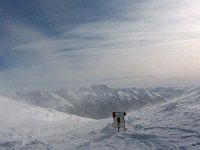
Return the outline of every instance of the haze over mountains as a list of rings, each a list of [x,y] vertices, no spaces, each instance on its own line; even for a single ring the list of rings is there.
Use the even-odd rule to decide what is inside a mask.
[[[146,88],[117,88],[119,89],[110,88],[105,85],[100,84],[98,85],[93,85],[89,88],[83,87],[78,88],[80,89],[75,89],[61,90],[52,92],[46,91],[38,91],[22,92],[24,91],[2,93],[3,96],[22,102],[33,105],[46,108],[51,108],[55,110],[84,117],[87,117],[95,119],[100,119],[110,117],[111,111],[128,111],[138,109],[148,105],[152,105],[163,102],[176,97],[180,96],[190,88],[186,87],[168,87]]]
[[[0,100],[0,150],[7,150],[13,149],[18,150],[62,150],[66,149],[73,150],[114,150],[112,149],[142,150],[200,150],[200,144],[200,87],[184,87],[178,88],[170,87],[166,88],[162,87],[149,89],[139,89],[133,88],[117,89],[113,89],[103,85],[95,85],[90,88],[83,88],[71,90],[63,90],[55,92],[44,92],[40,91],[24,92],[15,92],[1,93]],[[123,109],[129,108],[126,118],[126,126],[127,130],[123,132],[119,132],[111,127],[112,120],[111,115],[111,108],[118,109],[120,104]],[[80,111],[85,116],[95,118],[104,118],[111,116],[106,119],[92,119],[69,114],[68,109],[74,114]],[[97,109],[98,106],[102,109]],[[94,111],[94,116],[91,112]]]

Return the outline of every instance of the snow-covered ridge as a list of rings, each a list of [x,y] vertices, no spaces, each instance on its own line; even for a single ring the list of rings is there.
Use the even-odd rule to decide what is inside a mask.
[[[150,88],[143,89],[145,88],[136,89],[138,88],[127,88],[117,89],[109,88],[108,86],[99,84],[101,85],[93,85],[89,88],[82,87],[78,89],[72,89],[56,91],[52,92],[44,91],[18,92],[2,93],[3,96],[20,101],[33,105],[46,108],[51,108],[59,111],[77,115],[80,116],[93,118],[97,119],[109,117],[110,116],[110,112],[115,111],[121,111],[128,110],[128,111],[140,108],[146,106],[144,105],[149,105],[162,102],[172,98],[177,97],[183,94],[188,88],[175,88],[171,87],[163,88],[165,87],[154,88],[150,89]]]
[[[51,132],[55,132],[55,133],[59,132],[63,133],[63,128],[69,130],[73,130],[74,128],[82,126],[92,122],[94,122],[94,120],[60,112],[49,108],[43,108],[31,105],[26,104],[0,96],[0,150],[9,150],[14,149],[12,150],[29,149],[33,150],[40,149],[49,149],[49,144],[45,145],[45,141],[41,141],[40,138],[41,136],[50,134]]]
[[[163,103],[158,103],[141,108],[136,111],[131,111],[127,113],[126,120],[126,126],[127,130],[123,132],[119,132],[111,127],[112,119],[113,118],[103,119],[97,121],[63,113],[47,108],[42,108],[25,104],[8,99],[9,98],[0,97],[0,149],[26,149],[30,150],[43,149],[52,149],[61,150],[66,149],[73,150],[78,149],[85,150],[104,149],[108,150],[117,149],[157,150],[199,150],[200,148],[200,97],[200,88],[187,88],[181,95],[179,91],[174,91],[170,88],[161,90],[160,88],[158,89],[146,89],[134,90],[135,95],[137,93],[144,97],[146,97],[151,90],[155,93],[150,96],[158,95],[167,97]],[[130,89],[120,89],[120,94],[122,94],[124,99],[127,94],[123,95],[122,92],[134,91]],[[101,93],[104,96],[114,96],[114,94],[109,92],[109,94]],[[169,99],[170,95],[174,92],[175,97]],[[78,104],[83,99],[79,99],[75,102]],[[104,103],[109,103],[109,99],[107,99]],[[77,95],[77,90],[72,91]],[[49,117],[54,119],[48,119],[48,114],[50,113]],[[90,92],[86,91],[88,96]],[[96,93],[92,90],[91,92]]]
[[[77,116],[60,112],[49,108],[43,108],[31,105],[26,104],[13,100],[0,96],[0,120],[5,122],[12,121],[20,121],[25,120],[25,121],[29,120],[42,121],[65,121],[65,120],[74,122],[83,120],[83,122],[88,120],[88,121],[92,119],[83,118],[78,116]]]

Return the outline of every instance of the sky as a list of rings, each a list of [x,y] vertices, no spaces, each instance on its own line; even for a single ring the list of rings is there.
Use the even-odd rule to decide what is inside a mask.
[[[93,84],[106,84],[112,87],[133,87],[174,86],[187,86],[200,84],[200,0],[8,0],[0,0],[0,90],[24,89],[25,90],[74,88],[82,86],[89,86]]]

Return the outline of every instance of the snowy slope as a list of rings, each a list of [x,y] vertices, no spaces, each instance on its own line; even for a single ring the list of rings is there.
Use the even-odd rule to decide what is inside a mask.
[[[141,110],[129,113],[127,117],[127,131],[118,133],[110,127],[111,119],[102,120],[91,125],[90,128],[86,127],[84,129],[84,139],[79,135],[80,131],[75,132],[72,136],[75,137],[79,137],[79,144],[74,144],[73,141],[69,141],[75,146],[71,149],[94,150],[99,150],[104,149],[109,150],[113,149],[144,150],[199,150],[200,148],[200,92],[199,88],[195,88],[197,89],[190,90],[180,97],[158,105],[154,106],[149,106]]]
[[[181,96],[185,92],[187,88],[176,88],[170,87],[166,88],[162,87],[149,89],[139,88],[141,89],[133,88],[127,88],[117,89],[109,88],[108,86],[99,84],[101,85],[93,85],[89,88],[82,87],[78,89],[74,89],[62,90],[53,92],[43,91],[19,92],[1,93],[6,97],[27,103],[33,105],[46,108],[51,108],[59,111],[77,115],[79,116],[88,117],[96,119],[101,119],[109,117],[111,111],[124,111],[124,110],[128,111],[138,109],[147,105],[153,105],[167,100],[176,97]]]
[[[69,111],[70,113],[70,109],[73,108],[73,104],[72,104],[68,101],[60,96],[54,92],[40,91],[32,91],[28,92],[20,91],[15,91],[17,92],[12,91],[12,92],[1,93],[2,96],[10,98],[14,100],[21,101],[25,103],[37,106],[46,108],[50,108],[64,112]]]
[[[44,109],[46,108],[37,107],[32,105],[29,105],[22,103],[0,96],[0,107],[1,115],[0,113],[1,120],[5,121],[16,120],[18,119],[21,120],[25,118],[26,119],[32,120],[49,121],[57,121],[70,120],[74,122],[79,121],[83,121],[90,120],[92,119],[84,119],[80,117],[73,115],[60,112],[48,108]]]
[[[118,133],[116,129],[111,128],[112,118],[104,119],[96,121],[88,119],[80,118],[79,122],[74,121],[76,126],[72,125],[69,127],[67,123],[60,119],[52,121],[45,121],[45,119],[31,118],[31,120],[34,120],[35,126],[31,122],[27,122],[22,126],[18,127],[11,125],[13,127],[2,126],[3,122],[6,118],[1,112],[0,149],[26,149],[33,150],[37,149],[74,150],[110,150],[114,149],[138,150],[199,150],[200,148],[200,88],[191,88],[180,96],[165,102],[152,106],[147,106],[136,111],[129,112],[126,118],[126,123],[127,131]],[[24,105],[18,107],[25,109],[24,104],[16,103],[19,105]],[[0,100],[2,108],[4,103]],[[13,109],[8,109],[8,111],[4,110],[6,113]],[[84,123],[80,123],[80,119],[84,121]],[[63,116],[68,118],[67,113]],[[40,123],[42,119],[44,123]]]
[[[24,147],[25,149],[40,149],[49,146],[48,142],[39,140],[39,136],[46,135],[52,132],[54,133],[61,130],[62,132],[66,129],[71,130],[75,128],[94,121],[92,119],[84,118],[64,113],[56,111],[51,109],[47,109],[34,106],[21,103],[4,97],[0,97],[0,150],[20,149]],[[28,148],[25,147],[29,144]]]

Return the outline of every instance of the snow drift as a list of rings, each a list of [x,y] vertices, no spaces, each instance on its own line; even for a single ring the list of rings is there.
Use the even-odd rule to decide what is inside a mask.
[[[11,149],[26,149],[33,150],[50,149],[61,150],[65,149],[72,150],[101,150],[124,149],[131,150],[135,149],[140,150],[199,150],[200,148],[200,88],[197,87],[193,88],[187,88],[182,94],[173,92],[176,97],[170,98],[171,89],[167,93],[160,89],[154,90],[153,92],[161,96],[165,95],[167,98],[161,103],[156,103],[153,105],[147,105],[139,109],[129,112],[125,119],[126,119],[126,123],[127,131],[118,133],[116,129],[114,129],[110,126],[112,122],[112,118],[96,120],[89,119],[63,113],[50,109],[33,106],[25,104],[2,97],[0,97],[0,108],[1,112],[0,119],[0,149],[4,150]],[[144,94],[150,92],[143,89]],[[135,90],[134,93],[140,93],[139,91]],[[74,94],[75,98],[78,95]],[[122,93],[118,91],[122,95]]]

